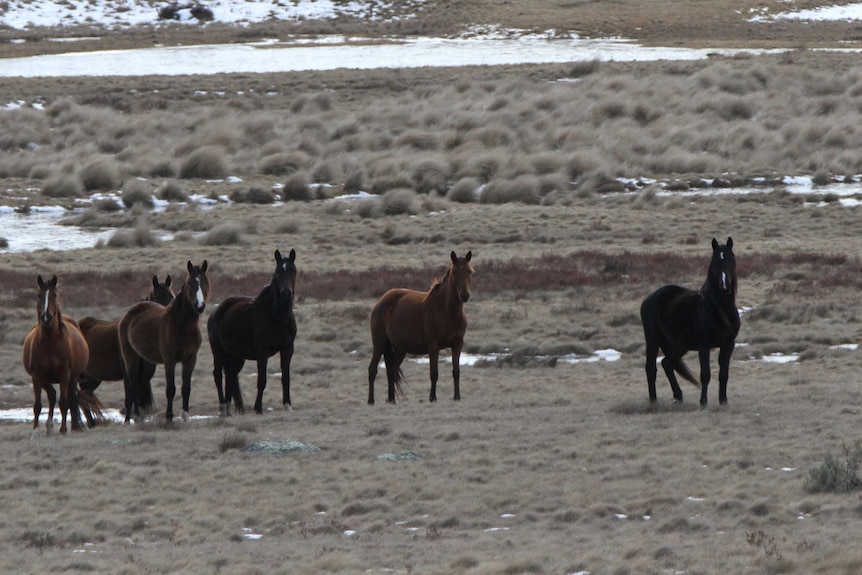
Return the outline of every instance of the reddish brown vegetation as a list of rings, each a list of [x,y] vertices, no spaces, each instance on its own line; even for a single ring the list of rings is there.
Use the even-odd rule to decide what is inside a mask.
[[[607,286],[623,284],[644,285],[645,289],[668,283],[699,285],[703,278],[708,261],[704,256],[684,255],[661,252],[654,253],[580,251],[565,255],[547,254],[533,259],[477,260],[474,285],[477,292],[488,295],[504,292],[524,293],[544,290],[557,291],[582,286]],[[803,253],[789,254],[743,254],[738,255],[738,273],[741,281],[751,277],[775,279],[774,291],[788,293],[843,287],[862,289],[862,260],[842,254]],[[405,287],[424,291],[444,269],[438,267],[406,268],[382,267],[368,270],[341,270],[330,272],[300,271],[297,283],[297,299],[339,300],[357,298],[373,300],[392,287]],[[113,305],[140,300],[149,286],[150,276],[126,270],[114,273],[70,272],[60,275],[61,295],[67,305]],[[215,289],[211,301],[218,302],[230,295],[254,295],[270,280],[269,273],[261,272],[241,276],[213,274]],[[25,307],[32,303],[36,280],[32,274],[6,270],[0,272],[0,285],[4,286],[3,300],[12,307]]]

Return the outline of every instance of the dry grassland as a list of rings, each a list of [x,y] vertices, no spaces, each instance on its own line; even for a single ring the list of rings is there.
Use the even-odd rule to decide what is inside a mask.
[[[855,57],[799,51],[790,55],[687,63],[617,64],[133,79],[11,80],[0,85],[0,101],[44,99],[47,109],[0,113],[0,169],[7,202],[65,204],[100,188],[123,189],[123,201],[139,207],[93,209],[76,223],[118,226],[129,232],[115,247],[5,255],[0,262],[0,408],[30,406],[33,396],[20,361],[21,341],[34,320],[35,274],[58,273],[64,314],[116,318],[144,293],[153,274],[184,278],[185,261],[209,260],[213,292],[207,313],[228,294],[255,294],[269,278],[275,249],[297,249],[298,335],[292,372],[294,412],[281,412],[277,376],[271,372],[262,415],[218,419],[211,356],[204,342],[193,382],[190,423],[111,424],[82,433],[31,439],[29,423],[0,423],[0,573],[147,573],[698,574],[852,574],[862,570],[860,493],[815,493],[805,488],[810,470],[859,441],[861,351],[836,347],[862,339],[859,307],[862,230],[857,208],[843,208],[830,195],[792,196],[774,182],[749,196],[662,197],[649,185],[627,193],[601,191],[615,176],[658,177],[682,187],[703,177],[749,178],[805,173],[822,177],[858,175],[860,73]],[[704,280],[711,238],[733,236],[739,269],[739,306],[747,309],[730,373],[729,406],[696,407],[696,389],[685,387],[686,404],[673,406],[667,382],[659,380],[659,405],[648,407],[637,306],[652,289],[669,282],[696,287]],[[407,401],[367,406],[368,311],[386,287],[427,288],[453,251],[473,250],[474,294],[467,306],[469,353],[510,352],[511,358],[462,368],[462,401],[452,402],[451,371],[443,364],[437,404],[428,404],[427,364],[405,363]],[[704,42],[771,42],[729,16],[732,3],[587,2],[555,4],[600,31],[645,29],[646,39],[704,36]],[[491,8],[506,25],[541,29],[561,14],[542,2],[492,4],[480,1],[440,4],[450,15],[413,24],[435,32]],[[274,455],[239,451],[243,445],[280,439],[314,444],[321,452]],[[204,209],[179,204],[190,192],[243,201]],[[359,202],[312,199],[376,186],[381,198]],[[620,350],[621,360],[568,364],[560,356]],[[121,384],[105,382],[97,393],[110,408],[122,405]],[[261,205],[276,183],[303,201]],[[141,205],[153,194],[174,200],[168,210],[151,214]],[[244,181],[215,183],[195,170],[219,169]],[[154,382],[157,409],[164,409],[164,378],[160,368]],[[247,366],[241,380],[246,398],[253,394],[254,368]],[[798,354],[798,361],[781,364],[762,361],[771,354]],[[172,242],[153,241],[153,229],[179,232]],[[417,461],[378,460],[378,455],[416,453]],[[836,26],[830,38],[844,40],[853,28]],[[478,200],[465,201],[478,184],[487,184]],[[573,74],[581,79],[573,84],[550,83]]]

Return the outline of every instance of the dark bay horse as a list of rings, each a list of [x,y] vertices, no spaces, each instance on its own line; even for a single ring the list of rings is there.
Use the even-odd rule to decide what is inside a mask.
[[[470,262],[473,254],[469,250],[463,259],[451,251],[451,264],[445,273],[434,281],[429,291],[423,292],[402,288],[390,289],[377,301],[370,315],[370,323],[373,351],[369,369],[369,387],[368,404],[374,404],[374,384],[381,355],[384,360],[388,382],[388,403],[395,403],[396,388],[401,392],[400,382],[404,378],[400,367],[406,354],[429,355],[431,384],[429,401],[436,401],[436,386],[438,378],[438,358],[441,349],[452,348],[454,391],[454,400],[460,400],[460,370],[459,363],[467,322],[463,306],[469,299],[473,268]]]
[[[719,347],[719,403],[726,404],[730,361],[740,327],[740,320],[735,301],[737,290],[736,262],[733,250],[733,240],[729,237],[724,245],[712,240],[712,257],[704,285],[697,291],[674,285],[663,286],[649,295],[641,305],[641,315],[646,342],[646,372],[651,403],[656,401],[657,354],[660,348],[664,355],[661,363],[672,388],[675,401],[682,402],[683,396],[676,377],[677,373],[701,388],[700,405],[707,406],[707,389],[711,378],[709,364],[711,348]],[[688,350],[698,351],[700,362],[700,380],[698,381],[681,359]]]
[[[291,410],[289,371],[297,329],[293,307],[297,270],[295,264],[296,253],[292,248],[287,258],[283,258],[279,250],[275,251],[276,268],[268,285],[255,298],[244,296],[231,296],[222,301],[208,320],[207,329],[214,362],[213,374],[219,398],[219,414],[230,415],[230,401],[235,400],[237,413],[242,413],[244,409],[238,376],[246,360],[257,360],[257,395],[254,407],[255,413],[262,414],[262,399],[266,383],[268,358],[278,352],[280,356],[284,409]],[[225,390],[222,384],[222,372],[225,379]]]
[[[191,380],[202,338],[199,322],[201,314],[204,310],[210,287],[207,272],[208,265],[205,259],[201,266],[194,266],[190,260],[187,264],[188,276],[176,297],[166,307],[151,301],[139,302],[130,308],[120,320],[118,327],[119,341],[127,378],[125,405],[127,420],[132,410],[149,410],[153,404],[151,381],[144,376],[149,372],[146,364],[164,364],[166,383],[166,421],[173,421],[173,402],[176,392],[175,376],[176,364],[182,363],[182,418],[187,421],[188,415]]]
[[[77,321],[89,346],[90,354],[86,369],[79,376],[79,383],[82,397],[95,398],[94,392],[103,381],[114,381],[125,380],[125,371],[118,335],[119,320],[102,320],[88,316]],[[143,301],[152,301],[165,306],[173,300],[174,294],[171,288],[172,277],[168,274],[164,283],[160,282],[155,274],[152,279],[152,287],[146,295]],[[93,412],[85,408],[83,410],[89,425],[93,426],[103,418],[100,412]],[[141,366],[145,372],[140,376],[149,380],[155,371],[155,365],[142,362]],[[126,422],[129,422],[130,414],[126,413]]]
[[[56,399],[56,392],[52,384],[59,384],[60,393],[59,404],[62,415],[60,433],[67,433],[67,414],[71,408],[72,430],[82,430],[78,404],[77,383],[76,376],[86,367],[89,355],[88,345],[74,319],[62,316],[60,309],[56,274],[46,283],[40,274],[37,279],[39,290],[37,302],[37,323],[30,331],[24,340],[22,358],[25,370],[31,376],[34,394],[34,411],[33,436],[37,433],[39,416],[41,412],[41,391],[45,391],[49,401],[49,413],[46,425],[48,434],[53,432],[53,415]]]

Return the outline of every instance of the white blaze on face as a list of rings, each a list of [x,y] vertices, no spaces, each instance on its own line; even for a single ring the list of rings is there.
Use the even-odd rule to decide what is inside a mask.
[[[42,317],[47,319],[48,315],[48,292],[46,292],[43,297],[43,304]]]
[[[197,288],[195,295],[196,303],[198,309],[202,309],[205,305],[203,292],[200,283],[198,283]]]
[[[727,291],[728,289],[727,280],[727,276],[726,274],[723,270],[721,273],[721,286],[723,290]]]

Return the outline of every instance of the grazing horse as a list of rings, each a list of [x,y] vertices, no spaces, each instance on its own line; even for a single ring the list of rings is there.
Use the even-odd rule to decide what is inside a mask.
[[[194,266],[190,260],[187,264],[188,275],[179,293],[167,306],[147,301],[140,302],[131,307],[120,320],[118,327],[120,345],[128,382],[126,386],[125,408],[127,419],[132,410],[148,410],[153,404],[151,381],[143,376],[147,373],[147,364],[164,364],[167,404],[165,416],[167,421],[173,421],[173,400],[176,393],[175,376],[176,364],[182,363],[182,418],[187,421],[192,376],[202,338],[199,322],[209,293],[206,259],[201,266]]]
[[[692,290],[674,285],[663,286],[649,295],[641,305],[641,315],[646,343],[646,370],[650,400],[656,402],[657,355],[660,348],[664,355],[661,363],[671,385],[675,401],[682,402],[683,397],[676,378],[675,372],[702,389],[700,403],[703,408],[707,405],[707,390],[711,375],[709,365],[711,348],[719,347],[719,403],[726,404],[730,361],[740,327],[740,320],[735,301],[737,290],[736,266],[732,238],[728,238],[725,245],[719,244],[716,239],[712,240],[712,257],[705,282],[699,291]],[[700,361],[700,381],[697,380],[681,359],[688,350],[698,351]]]
[[[286,410],[292,409],[289,390],[290,386],[290,368],[297,328],[293,307],[297,270],[295,264],[296,253],[292,248],[287,258],[283,258],[279,250],[275,251],[276,268],[269,283],[256,297],[238,296],[229,297],[222,301],[208,320],[207,329],[214,362],[213,374],[219,398],[219,414],[230,415],[230,400],[235,400],[237,413],[243,413],[244,409],[238,376],[246,360],[257,360],[257,395],[254,407],[255,413],[262,414],[262,400],[266,383],[268,358],[278,352],[280,356],[283,405]],[[225,391],[222,384],[222,372],[226,380]]]
[[[436,401],[436,386],[438,378],[438,358],[440,349],[452,348],[454,391],[454,400],[460,400],[460,370],[459,363],[467,322],[463,306],[469,299],[473,268],[470,263],[472,254],[469,250],[463,259],[451,251],[451,264],[445,273],[434,281],[429,291],[423,292],[400,288],[390,289],[377,301],[370,315],[370,324],[373,349],[372,358],[368,369],[369,381],[368,404],[374,404],[374,384],[381,355],[384,359],[388,382],[388,403],[395,403],[395,392],[397,387],[400,395],[403,376],[400,367],[406,354],[429,355],[431,384],[429,401]]]
[[[95,391],[102,381],[114,381],[125,380],[124,365],[118,337],[118,328],[119,320],[112,321],[96,319],[88,316],[79,320],[79,326],[89,346],[90,355],[86,370],[78,377],[82,397],[95,398]],[[160,282],[155,274],[152,279],[152,287],[143,300],[152,301],[164,306],[169,304],[174,298],[174,293],[171,288],[171,275],[167,276],[164,283]],[[91,428],[103,419],[101,412],[93,412],[87,409],[82,409]],[[155,365],[141,362],[141,366],[144,371],[141,377],[149,381],[155,370]],[[130,421],[130,414],[126,413],[126,422]]]
[[[62,316],[59,305],[56,274],[46,283],[40,274],[37,279],[39,288],[37,303],[37,323],[30,331],[24,340],[22,358],[25,370],[31,376],[34,393],[34,406],[33,437],[37,434],[39,417],[41,410],[41,391],[45,391],[49,401],[49,413],[46,425],[48,435],[53,432],[53,416],[56,399],[55,383],[59,384],[60,392],[59,404],[62,415],[60,433],[67,433],[67,412],[72,411],[72,430],[82,430],[78,405],[78,398],[76,386],[76,376],[86,367],[89,354],[88,345],[74,319]]]

